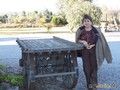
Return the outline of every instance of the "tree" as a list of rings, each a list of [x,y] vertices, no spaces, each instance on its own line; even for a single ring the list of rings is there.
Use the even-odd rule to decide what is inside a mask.
[[[53,25],[57,25],[56,26],[60,24],[62,22],[60,17],[58,17],[54,16],[51,21]]]
[[[94,0],[83,0],[86,1],[92,2]]]
[[[36,11],[32,11],[34,12],[30,12],[27,16],[27,20],[31,23],[35,23],[37,17],[37,13],[39,12]]]
[[[27,12],[23,11],[19,13],[19,17],[17,21],[20,23],[22,23],[26,22],[26,13]]]
[[[102,6],[101,9],[102,12],[101,21],[108,21],[110,18],[109,10],[107,6]],[[108,14],[109,14],[109,15],[108,16]]]
[[[52,19],[52,12],[50,10],[49,12],[47,8],[44,12],[43,10],[42,17],[44,17],[46,20],[46,22],[50,22]]]
[[[62,11],[65,13],[67,21],[71,29],[71,30],[75,28],[76,27],[77,27],[82,24],[81,20],[84,14],[89,14],[93,19],[93,23],[94,21],[96,25],[97,24],[99,23],[102,12],[101,12],[100,8],[97,7],[91,3],[93,1],[91,0],[86,0],[88,1],[84,0],[59,0],[58,5],[58,6],[61,10]]]
[[[16,22],[17,21],[13,19],[17,19],[19,17],[18,13],[14,12],[15,13],[9,13],[8,16],[8,23],[17,23]],[[15,22],[14,22],[14,21],[15,21]]]
[[[6,14],[2,16],[0,16],[0,22],[5,23],[7,23],[8,19],[7,21],[8,17]]]

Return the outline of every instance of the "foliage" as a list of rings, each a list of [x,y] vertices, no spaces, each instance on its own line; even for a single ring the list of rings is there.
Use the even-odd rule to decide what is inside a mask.
[[[48,25],[46,26],[47,30],[50,30],[52,27],[52,25]]]
[[[64,25],[68,24],[67,20],[66,19],[64,15],[63,17],[62,15],[61,20],[62,25]]]
[[[42,12],[42,17],[44,17],[47,23],[51,21],[52,19],[52,12],[50,10],[49,12],[47,8],[46,10]]]
[[[60,17],[57,17],[56,19],[57,23],[56,24],[58,25],[62,22]]]
[[[59,0],[59,5],[58,6],[61,10],[62,11],[65,13],[66,17],[67,20],[71,29],[72,29],[82,24],[81,20],[84,14],[88,14],[93,18],[93,22],[95,23],[99,23],[101,15],[102,14],[100,8],[99,8],[94,5],[89,1],[87,0],[88,1],[84,0]]]
[[[86,1],[92,2],[94,0],[83,0]]]
[[[6,15],[2,15],[4,16],[0,16],[0,22],[4,23],[8,22],[7,21],[8,16]]]
[[[120,24],[119,18],[118,20],[117,18],[115,19],[117,24]]]
[[[102,14],[101,19],[101,21],[107,21],[107,13],[109,13],[109,8],[108,10],[107,6],[102,6],[104,7],[101,7]],[[109,16],[108,17],[109,19]]]
[[[5,68],[5,66],[0,64],[0,69],[1,69]]]
[[[21,75],[17,76],[13,76],[6,73],[2,74],[0,74],[0,80],[4,82],[9,83],[13,85],[20,86],[23,84],[23,76]]]
[[[7,73],[0,73],[0,81],[3,82],[9,83],[13,85],[20,86],[23,84],[23,76],[22,75],[18,75],[14,76],[16,75],[11,75]],[[0,64],[0,69],[6,68],[5,67],[5,66]]]
[[[28,12],[23,11],[18,13],[19,12],[14,12],[8,13],[4,15],[0,15],[0,24],[1,22],[0,28],[16,28],[20,27],[20,28],[35,27],[33,26],[38,27],[43,26],[48,23],[51,24],[53,16],[53,13],[47,9],[45,10],[44,10],[40,12],[36,11]],[[54,13],[55,18],[56,16],[57,18],[55,21],[55,25],[60,25],[58,24],[62,25],[66,25],[67,24],[67,20],[66,19],[65,14],[57,15],[59,14],[55,15]]]
[[[52,25],[50,24],[46,24],[46,26],[45,26],[48,32],[50,32],[51,28],[52,30]]]
[[[39,22],[42,26],[46,21],[45,18],[40,18]]]
[[[102,8],[101,6],[102,15],[101,20],[103,21],[107,21],[109,23],[107,24],[112,24],[116,25],[119,24],[120,18],[120,10],[112,10],[107,8],[107,6],[103,6]]]
[[[55,25],[59,25],[61,22],[61,18],[59,17],[54,16],[51,21],[53,25],[54,24]]]
[[[53,16],[52,20],[51,21],[52,24],[57,26],[58,25],[66,25],[67,24],[67,20],[66,20],[65,16]]]

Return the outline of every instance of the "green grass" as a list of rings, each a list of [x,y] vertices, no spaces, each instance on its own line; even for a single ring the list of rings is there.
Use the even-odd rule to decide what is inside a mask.
[[[7,73],[0,73],[0,81],[3,82],[10,83],[12,85],[18,86],[22,86],[23,82],[23,76],[21,75],[11,75]],[[5,66],[0,64],[0,69],[6,68],[5,67]]]
[[[1,69],[5,68],[5,66],[0,64],[0,69]]]
[[[10,83],[12,85],[18,86],[22,86],[23,82],[23,76],[21,75],[16,76],[10,75],[6,73],[2,74],[0,74],[0,80],[3,82]]]

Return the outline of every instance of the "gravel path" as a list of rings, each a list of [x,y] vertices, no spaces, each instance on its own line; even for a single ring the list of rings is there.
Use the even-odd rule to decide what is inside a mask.
[[[111,64],[107,64],[106,60],[100,69],[99,68],[98,75],[98,80],[99,84],[98,88],[100,88],[97,90],[120,90],[120,58],[120,40],[120,32],[114,32],[110,33],[106,33],[105,35],[110,47],[110,48],[112,52],[113,58],[113,63]],[[17,37],[18,38],[25,38],[23,39],[30,38],[48,38],[53,36],[57,36],[71,41],[74,41],[74,34],[72,33],[67,34],[61,33],[63,34],[58,33],[60,34],[32,34],[27,35],[27,34],[22,35],[6,36],[0,37],[0,64],[2,64],[13,67],[19,67],[19,63],[18,65],[19,60],[21,57],[21,50],[15,41]],[[79,70],[79,78],[78,82],[76,86],[73,90],[85,90],[86,84],[84,73],[83,74],[82,62],[81,58],[78,58]],[[43,89],[46,90],[67,90],[61,87],[60,86],[59,79],[57,83],[57,80],[55,84],[54,81],[52,85],[52,83],[47,85],[48,89]]]

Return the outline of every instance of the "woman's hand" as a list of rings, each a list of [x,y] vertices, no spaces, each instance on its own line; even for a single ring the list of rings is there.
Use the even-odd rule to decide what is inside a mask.
[[[94,44],[90,45],[86,42],[88,41],[83,40],[79,40],[78,42],[83,44],[87,49],[90,49],[96,45]]]
[[[82,43],[86,48],[88,45],[87,41],[83,40],[80,40],[77,42]]]
[[[85,48],[90,49],[96,45],[94,44],[90,45],[89,45]]]

